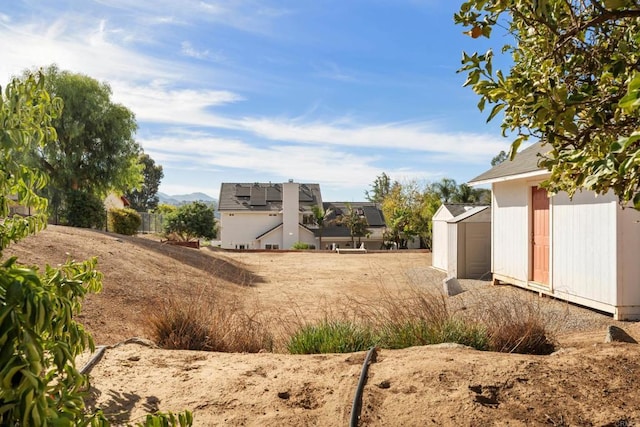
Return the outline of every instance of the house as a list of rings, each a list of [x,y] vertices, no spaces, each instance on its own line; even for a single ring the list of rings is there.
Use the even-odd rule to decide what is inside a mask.
[[[344,248],[349,248],[354,240],[354,245],[359,247],[363,244],[365,249],[370,250],[377,250],[382,248],[384,243],[384,233],[386,229],[386,225],[380,205],[372,202],[324,202],[323,207],[324,211],[328,213],[327,217],[325,221],[326,225],[322,230],[322,245],[326,248],[331,248],[335,247]],[[349,228],[340,221],[341,217],[349,212],[349,209],[353,210],[362,218],[366,221],[368,234],[364,236],[352,238]],[[315,233],[319,235],[320,229]]]
[[[476,205],[449,203],[444,203],[438,209],[432,219],[433,223],[432,236],[432,266],[447,273],[449,277],[478,279],[487,277],[491,270],[491,208],[487,205]]]
[[[111,192],[105,198],[103,202],[104,206],[107,211],[111,209],[120,209],[131,206],[127,198],[121,195]]]
[[[218,207],[220,215],[220,247],[228,249],[289,249],[297,242],[305,243],[316,249],[322,249],[336,245],[343,248],[350,247],[351,239],[349,228],[335,220],[348,211],[348,205],[367,220],[369,236],[360,239],[366,248],[379,249],[382,244],[385,225],[382,213],[376,204],[367,202],[349,203],[323,203],[319,184],[305,184],[290,181],[286,183],[222,183]],[[318,227],[312,210],[314,206],[323,207],[329,214],[322,230]]]
[[[541,181],[549,176],[549,172],[538,167],[539,153],[545,152],[545,146],[537,143],[518,154],[513,161],[505,161],[470,181],[471,185],[490,184],[492,189],[492,249],[491,262],[494,281],[505,282],[609,313],[619,320],[640,319],[640,263],[637,258],[640,253],[640,212],[631,208],[622,208],[614,194],[598,195],[589,191],[577,192],[571,200],[565,192],[549,197],[546,191],[539,187]]]
[[[219,200],[218,210],[220,214],[220,239],[222,248],[231,249],[289,249],[298,241],[315,247],[317,244],[315,232],[310,228],[315,225],[312,206],[323,206],[319,184],[302,184],[291,181],[282,184],[262,183],[222,183]]]

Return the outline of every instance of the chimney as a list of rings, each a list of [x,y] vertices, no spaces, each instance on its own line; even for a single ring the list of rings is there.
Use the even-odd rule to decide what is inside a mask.
[[[282,207],[283,213],[283,249],[290,249],[295,243],[299,241],[299,184],[290,179],[288,183],[283,183],[282,188],[282,195],[283,203]]]

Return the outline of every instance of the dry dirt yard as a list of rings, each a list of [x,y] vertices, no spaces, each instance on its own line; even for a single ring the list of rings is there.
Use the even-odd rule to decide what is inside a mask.
[[[196,426],[332,426],[349,424],[352,401],[365,353],[302,356],[277,353],[241,354],[164,350],[124,341],[132,337],[150,338],[145,319],[170,295],[188,299],[210,294],[221,301],[232,298],[274,320],[274,327],[299,320],[320,318],[330,312],[343,310],[354,299],[371,301],[421,288],[439,289],[444,275],[429,268],[431,255],[425,252],[398,252],[345,255],[329,253],[231,253],[204,248],[197,250],[169,246],[149,237],[126,237],[100,232],[51,226],[47,230],[10,247],[4,256],[17,255],[22,263],[42,266],[97,256],[104,279],[104,292],[87,297],[80,319],[92,333],[97,345],[111,345],[91,371],[90,407],[101,408],[118,423],[138,422],[147,412],[192,410]],[[377,361],[370,366],[360,425],[381,426],[466,425],[553,426],[627,426],[640,424],[640,345],[624,343],[603,343],[606,325],[618,325],[640,341],[640,323],[614,322],[611,317],[506,286],[492,287],[488,281],[463,281],[464,293],[450,299],[451,306],[459,310],[479,309],[485,303],[517,299],[540,306],[555,323],[559,351],[547,357],[483,352],[462,348],[435,346],[415,347],[403,350],[379,350]]]

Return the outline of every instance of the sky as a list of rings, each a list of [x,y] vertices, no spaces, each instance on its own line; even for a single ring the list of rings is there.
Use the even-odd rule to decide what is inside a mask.
[[[500,135],[499,120],[486,124],[487,113],[477,110],[478,98],[470,88],[462,88],[466,75],[457,73],[463,52],[485,52],[491,42],[463,35],[464,28],[454,25],[453,15],[462,1],[442,0],[135,0],[13,0],[0,10],[0,38],[1,42],[0,85],[26,70],[56,64],[60,69],[85,74],[112,86],[112,100],[132,109],[138,122],[137,141],[165,172],[159,191],[172,195],[201,192],[217,198],[222,182],[284,182],[319,183],[325,201],[362,201],[377,176],[384,172],[396,181],[428,183],[448,177],[462,184],[488,169],[492,158],[501,150],[507,149],[510,141]]]

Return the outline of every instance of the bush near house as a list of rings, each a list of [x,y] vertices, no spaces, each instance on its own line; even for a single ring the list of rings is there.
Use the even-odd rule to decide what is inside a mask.
[[[92,193],[81,190],[70,190],[65,194],[66,204],[63,210],[63,223],[70,226],[85,228],[94,228],[103,229],[106,221],[106,213],[102,199]]]
[[[108,210],[108,230],[119,234],[128,235],[135,235],[142,222],[141,216],[135,210],[127,208],[116,208]]]

